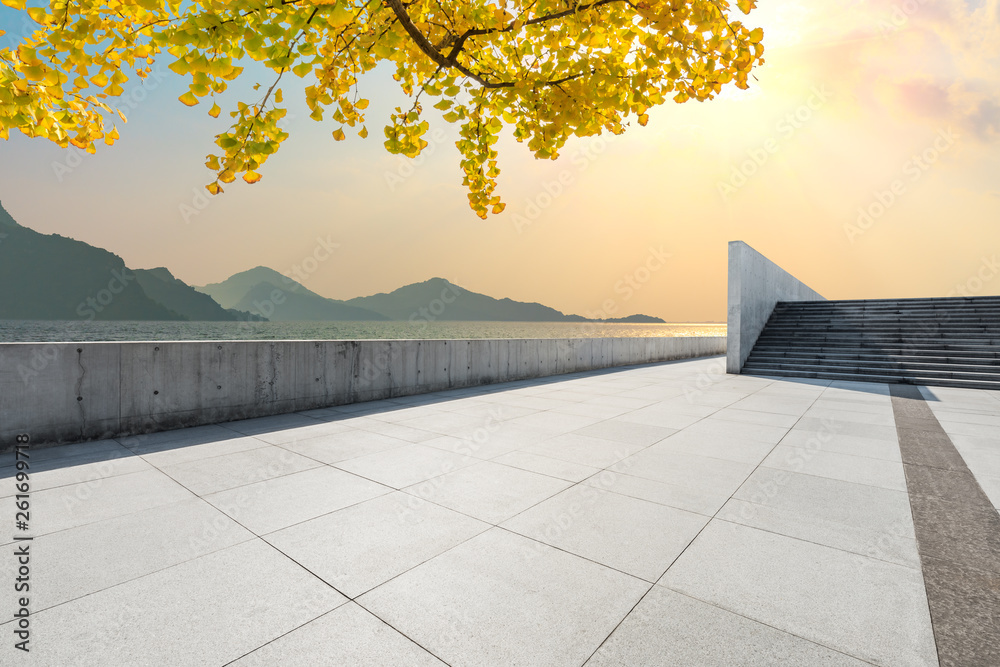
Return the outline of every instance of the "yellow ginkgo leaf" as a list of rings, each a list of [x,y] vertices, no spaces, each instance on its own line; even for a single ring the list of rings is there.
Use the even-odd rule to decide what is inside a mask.
[[[212,108],[208,112],[210,116],[217,119],[221,112],[221,107],[216,103],[214,103]]]
[[[256,183],[261,180],[262,176],[258,173],[254,171],[249,171],[244,174],[243,179],[246,183],[251,184]]]
[[[30,7],[26,9],[30,18],[37,23],[45,25],[47,15],[44,8],[36,7]],[[24,6],[22,2],[22,8]]]
[[[337,141],[343,141],[346,137],[343,129],[336,129],[332,134],[333,138]]]
[[[279,88],[275,90],[274,98],[276,103],[281,103],[283,100],[283,94],[282,89]]]
[[[222,188],[218,182],[214,182],[204,186],[212,195],[216,195],[224,192]]]
[[[198,99],[189,91],[179,97],[179,101],[188,106],[193,106],[198,104]]]
[[[340,28],[351,23],[354,19],[354,14],[348,0],[339,0],[327,20],[330,26],[334,28]]]

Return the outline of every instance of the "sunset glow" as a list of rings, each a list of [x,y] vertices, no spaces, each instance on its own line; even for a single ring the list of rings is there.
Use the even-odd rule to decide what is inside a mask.
[[[537,161],[508,134],[500,143],[500,192],[507,210],[482,222],[467,207],[451,125],[432,121],[426,154],[414,162],[384,152],[380,125],[394,106],[407,104],[387,71],[378,70],[361,83],[370,99],[371,138],[333,142],[328,125],[311,121],[300,94],[292,104],[291,136],[254,186],[238,183],[212,198],[202,188],[213,176],[202,164],[224,122],[207,116],[205,104],[188,109],[176,101],[184,84],[165,68],[125,96],[128,119],[118,144],[90,156],[18,135],[0,144],[0,201],[18,222],[41,232],[62,234],[116,252],[133,268],[165,266],[188,284],[204,285],[261,264],[285,273],[299,267],[320,243],[336,243],[336,251],[299,281],[324,296],[345,300],[440,276],[475,292],[546,304],[568,313],[600,313],[613,302],[616,316],[642,312],[676,322],[725,320],[727,240],[742,239],[830,299],[1000,294],[1000,15],[1000,0],[967,3],[960,0],[765,0],[746,22],[765,28],[766,62],[747,91],[732,89],[709,103],[668,104],[651,110],[647,127],[634,124],[625,135],[571,141],[558,161]],[[20,13],[1,7],[2,43],[23,34]],[[247,81],[226,95],[231,102],[247,92]]]

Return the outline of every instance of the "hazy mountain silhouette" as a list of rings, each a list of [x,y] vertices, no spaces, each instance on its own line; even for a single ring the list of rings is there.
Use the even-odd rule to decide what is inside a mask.
[[[261,314],[275,321],[316,320],[473,321],[562,322],[594,322],[578,315],[568,315],[542,304],[515,301],[508,298],[498,299],[464,289],[443,278],[436,278],[402,287],[391,292],[341,301],[325,298],[292,279],[266,267],[261,266],[234,275],[222,282],[194,288],[211,296],[223,306]],[[662,323],[663,319],[642,315],[600,321],[606,322]]]
[[[115,254],[60,235],[44,235],[19,225],[0,205],[0,283],[8,288],[0,294],[0,319],[71,319],[228,321],[266,318],[275,321],[472,321],[583,322],[592,321],[577,315],[568,315],[542,304],[500,299],[468,291],[444,279],[435,278],[386,293],[340,301],[320,296],[300,283],[263,265],[234,275],[222,282],[199,287],[188,286],[164,267],[133,271]],[[663,323],[662,319],[638,315],[602,321],[611,322]]]
[[[426,281],[405,286],[391,292],[350,299],[347,303],[379,312],[393,320],[490,321],[550,322],[556,321],[584,322],[585,318],[573,315],[566,315],[559,311],[541,304],[514,301],[508,298],[498,299],[466,290],[442,278],[433,278]]]
[[[269,268],[260,266],[234,275],[222,282],[194,288],[209,295],[224,307],[237,309],[264,316],[272,321],[379,321],[390,319],[377,312],[318,295],[296,281]]]
[[[246,318],[239,313],[226,310],[210,296],[200,292],[173,276],[168,269],[160,267],[152,269],[138,269],[133,271],[139,284],[147,296],[189,320],[196,321],[234,321]]]
[[[0,319],[184,320],[183,316],[150,298],[121,258],[108,251],[59,235],[45,235],[19,225],[0,205],[0,283],[5,287],[0,294]]]

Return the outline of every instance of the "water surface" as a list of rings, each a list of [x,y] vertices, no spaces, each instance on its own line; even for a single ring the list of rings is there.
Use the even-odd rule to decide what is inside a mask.
[[[675,323],[671,324],[633,324],[542,322],[248,322],[46,321],[0,320],[0,342],[47,342],[236,340],[329,340],[352,339],[471,339],[494,338],[565,338],[725,336],[726,324]]]

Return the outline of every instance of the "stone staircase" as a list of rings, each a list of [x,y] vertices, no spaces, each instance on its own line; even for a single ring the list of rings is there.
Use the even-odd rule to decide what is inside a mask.
[[[994,389],[1000,389],[1000,296],[915,299],[778,302],[741,372],[745,374]]]

